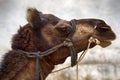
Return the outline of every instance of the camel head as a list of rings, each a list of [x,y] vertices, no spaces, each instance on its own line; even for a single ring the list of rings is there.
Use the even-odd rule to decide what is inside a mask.
[[[28,24],[22,27],[18,30],[18,34],[17,34],[13,37],[13,41],[12,48],[15,49],[19,49],[27,51],[45,51],[63,42],[68,36],[72,31],[72,27],[71,21],[67,21],[59,18],[51,14],[43,14],[43,13],[36,10],[37,9],[29,8],[27,11],[27,16]],[[81,50],[85,50],[87,47],[90,37],[93,37],[99,40],[100,42],[99,46],[100,45],[102,47],[106,47],[110,45],[111,43],[115,38],[116,37],[110,26],[103,21],[104,20],[96,19],[80,19],[78,20],[74,20],[76,28],[75,32],[74,33],[71,37],[71,40],[74,46],[77,53],[83,51]],[[49,56],[51,62],[56,64],[64,62],[67,57],[70,56],[70,52],[68,47],[66,46],[62,46],[64,47],[61,47],[55,52]],[[93,42],[90,47],[92,48],[92,47],[96,46],[95,42],[94,44]]]
[[[33,47],[37,47],[37,50],[44,51],[57,45],[63,42],[71,32],[72,30],[72,28],[71,21],[67,21],[59,18],[51,14],[44,14],[40,12],[35,9],[30,8],[27,12],[27,18],[29,26],[30,27],[32,28],[32,32],[31,30],[33,36],[32,39],[36,39],[34,40],[33,41],[33,45],[36,45]],[[75,20],[76,29],[71,39],[75,48],[77,52],[77,53],[81,51],[86,49],[88,44],[89,38],[92,37],[93,37],[99,40],[100,42],[99,46],[100,45],[102,47],[106,47],[110,45],[111,43],[115,38],[116,37],[110,26],[103,21],[104,20],[96,19],[78,19],[80,20]],[[63,59],[64,57],[64,59],[70,55],[65,53],[69,53],[69,51],[67,47],[61,47],[61,48],[57,50],[54,54],[51,55],[53,62],[57,60],[59,61]],[[97,44],[93,43],[91,44],[91,48],[95,46]],[[25,26],[28,27],[28,25]],[[33,37],[35,37],[36,35],[36,38]]]

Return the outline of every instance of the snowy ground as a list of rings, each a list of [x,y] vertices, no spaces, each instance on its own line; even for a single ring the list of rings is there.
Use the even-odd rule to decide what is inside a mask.
[[[27,7],[34,7],[43,12],[44,13],[51,13],[63,19],[72,20],[70,19],[91,18],[97,18],[105,20],[112,28],[115,33],[117,34],[117,38],[110,47],[103,49],[99,47],[96,47],[89,51],[82,63],[79,67],[80,67],[80,76],[79,74],[80,80],[120,80],[120,64],[119,60],[120,54],[120,29],[119,25],[120,21],[120,8],[119,3],[120,5],[120,0],[0,0],[0,56],[1,58],[4,54],[6,52],[11,49],[10,47],[11,42],[11,38],[16,32],[20,25],[23,25],[27,23],[26,18],[26,11]],[[74,73],[75,68],[71,68],[70,70],[66,70],[62,72],[60,72],[56,74],[55,73],[51,76],[48,77],[47,80],[55,80],[53,79],[60,80],[74,80],[75,78],[75,71]],[[65,66],[70,64],[69,61],[69,59],[66,60]],[[57,67],[60,68],[61,66]]]

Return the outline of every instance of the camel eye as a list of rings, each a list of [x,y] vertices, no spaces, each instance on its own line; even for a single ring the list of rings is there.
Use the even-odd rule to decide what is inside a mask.
[[[61,28],[62,33],[63,32],[67,32],[68,28],[69,27],[63,27],[65,28]]]
[[[64,27],[60,28],[62,27],[58,28],[58,31],[63,32],[68,32],[72,29],[68,26]]]
[[[66,35],[70,33],[71,29],[71,27],[69,26],[65,26],[67,27],[58,27],[57,29],[61,34],[62,35]]]

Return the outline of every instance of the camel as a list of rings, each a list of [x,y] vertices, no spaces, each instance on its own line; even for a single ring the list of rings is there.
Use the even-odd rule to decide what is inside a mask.
[[[50,14],[44,14],[33,8],[29,8],[27,11],[27,18],[28,24],[21,26],[20,27],[16,34],[13,36],[12,41],[12,46],[11,44],[12,49],[9,52],[5,53],[5,55],[1,63],[0,70],[0,80],[35,80],[36,70],[36,63],[37,63],[35,58],[31,58],[26,56],[22,51],[29,52],[33,52],[33,54],[38,51],[43,52],[54,47],[55,46],[65,41],[66,38],[70,33],[71,35],[72,27],[71,21],[67,21],[59,18],[54,15]],[[75,55],[80,52],[86,49],[87,47],[88,41],[91,36],[98,39],[100,42],[100,44],[99,45],[104,48],[110,45],[111,43],[116,37],[115,33],[112,31],[111,27],[102,20],[100,19],[77,19],[79,20],[74,20],[76,28],[70,39],[73,45],[76,52],[74,53]],[[40,60],[40,64],[39,64],[42,71],[42,74],[43,80],[45,80],[49,73],[50,74],[51,73],[55,66],[55,65],[63,63],[66,59],[66,58],[70,56],[70,51],[68,46],[62,46],[50,54],[46,56],[43,56]],[[97,45],[94,43],[92,43],[90,47],[91,48],[92,48]],[[39,80],[42,80],[40,76],[39,75]],[[74,66],[76,63],[73,64],[73,65]]]

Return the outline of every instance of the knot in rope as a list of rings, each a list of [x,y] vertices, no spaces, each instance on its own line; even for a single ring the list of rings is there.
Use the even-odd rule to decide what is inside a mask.
[[[98,45],[100,44],[100,42],[97,38],[91,37],[90,36],[89,41],[90,43],[94,43]]]

